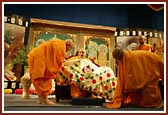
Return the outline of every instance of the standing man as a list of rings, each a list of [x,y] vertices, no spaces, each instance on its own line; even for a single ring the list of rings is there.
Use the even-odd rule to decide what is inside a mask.
[[[28,64],[30,75],[31,80],[33,84],[38,95],[38,103],[41,104],[51,105],[55,105],[55,103],[49,100],[48,97],[49,94],[52,86],[52,79],[56,79],[56,75],[63,63],[65,58],[65,53],[71,50],[74,46],[74,44],[72,40],[70,39],[65,40],[65,41],[58,39],[52,39],[48,41],[47,41],[35,48],[31,50],[29,54],[28,55]]]
[[[152,46],[150,44],[146,44],[145,42],[146,38],[145,36],[139,36],[139,47],[138,45],[137,50],[141,50],[150,51],[151,53],[152,50]]]
[[[160,77],[164,72],[164,65],[163,61],[159,58],[159,56],[151,52],[144,51],[140,50],[132,51],[124,51],[119,48],[117,48],[113,50],[112,54],[114,58],[118,60],[118,69],[117,84],[116,89],[114,93],[114,96],[110,103],[107,103],[106,106],[108,108],[120,108],[122,104],[126,104],[125,105],[129,104],[142,107],[154,107],[158,108],[163,107],[163,101],[161,97],[160,88],[159,90],[158,84]]]

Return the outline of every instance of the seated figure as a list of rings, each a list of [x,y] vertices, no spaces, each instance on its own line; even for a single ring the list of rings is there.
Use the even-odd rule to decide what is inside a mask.
[[[110,100],[113,96],[115,88],[117,83],[116,81],[117,81],[111,68],[109,67],[104,66],[100,67],[95,64],[89,59],[85,57],[85,53],[86,53],[84,49],[80,49],[78,53],[78,56],[73,57],[67,60],[66,61],[63,65],[61,69],[58,74],[57,78],[56,79],[57,85],[70,85],[71,87],[71,94],[72,98],[85,97],[86,97],[89,91],[90,95],[102,98],[108,99]]]
[[[86,91],[88,90],[83,90],[78,87],[74,84],[72,84],[70,85],[71,93],[72,98],[83,97],[87,97],[92,95],[93,96],[95,95],[91,94],[91,92]],[[82,48],[80,49],[76,52],[75,56],[72,57],[68,59],[68,61],[72,60],[81,59],[85,59],[89,61],[94,63],[94,61],[89,59],[90,58],[86,58],[86,50]],[[84,72],[88,72],[88,71],[92,72],[92,70],[88,68],[90,67],[88,66],[85,67],[81,70]]]

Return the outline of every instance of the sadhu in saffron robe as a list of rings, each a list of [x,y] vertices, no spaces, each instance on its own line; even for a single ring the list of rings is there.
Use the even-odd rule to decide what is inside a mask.
[[[161,96],[159,86],[158,88],[158,83],[161,76],[163,75],[164,71],[164,65],[163,61],[159,58],[159,56],[151,52],[139,50],[136,51],[126,51],[125,50],[124,55],[122,60],[119,60],[118,67],[118,73],[116,91],[115,89],[113,100],[110,100],[112,101],[105,106],[108,108],[120,108],[122,104],[126,105],[128,104],[132,104],[137,106],[146,107],[157,107],[159,104],[161,100]]]
[[[66,45],[64,41],[57,39],[52,39],[41,44],[37,47],[31,50],[31,51],[28,55],[28,64],[30,75],[31,80],[33,84],[38,95],[46,98],[50,92],[52,85],[52,79],[56,79],[56,75],[62,65],[63,61],[64,62],[66,47]]]
[[[142,45],[139,45],[137,48],[137,50],[141,50],[150,51],[152,50],[152,46],[150,44],[146,44],[146,43]]]

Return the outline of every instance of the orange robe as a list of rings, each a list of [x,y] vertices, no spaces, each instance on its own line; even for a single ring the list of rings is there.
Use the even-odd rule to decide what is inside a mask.
[[[159,87],[158,86],[158,82],[160,78],[160,77],[164,72],[164,64],[162,60],[155,54],[151,52],[141,51],[143,50],[138,50],[136,51],[126,51],[125,50],[123,59],[119,61],[118,67],[118,71],[117,84],[113,100],[105,106],[108,108],[120,108],[122,103],[123,104],[128,104],[128,103],[136,105],[143,107],[154,107],[158,106],[161,100],[161,96]]]
[[[50,92],[52,85],[52,79],[55,78],[57,73],[61,67],[65,57],[66,45],[64,41],[57,39],[53,39],[55,40],[50,40],[40,45],[36,48],[32,49],[30,53],[28,55],[28,64],[31,80],[33,84],[38,95],[45,97],[47,97]]]
[[[137,50],[143,50],[148,51],[152,51],[152,46],[148,44],[142,44],[144,45],[139,45],[137,48]]]

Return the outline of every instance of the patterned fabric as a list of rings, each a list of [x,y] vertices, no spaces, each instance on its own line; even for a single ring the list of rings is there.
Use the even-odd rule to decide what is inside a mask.
[[[113,96],[115,88],[116,88],[117,80],[111,68],[105,66],[101,67],[96,66],[96,65],[89,61],[85,59],[77,59],[75,60],[71,60],[63,64],[63,65],[57,76],[56,81],[57,85],[67,85],[74,84],[76,85],[83,90],[86,90],[94,92],[99,96],[107,99],[111,100]]]

